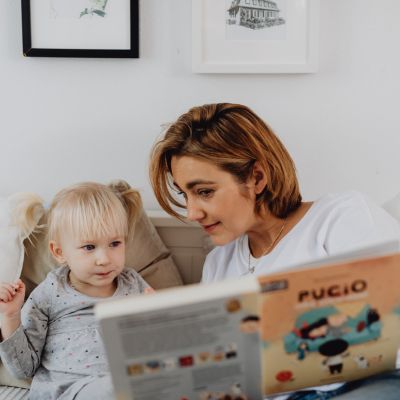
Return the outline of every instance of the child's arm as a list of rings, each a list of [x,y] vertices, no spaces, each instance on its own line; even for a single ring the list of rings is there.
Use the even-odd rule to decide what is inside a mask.
[[[2,293],[3,297],[0,301],[0,311],[3,315],[2,325],[3,339],[0,343],[0,358],[11,374],[18,378],[28,378],[33,376],[41,363],[41,356],[43,348],[46,342],[48,323],[48,310],[46,307],[50,306],[49,295],[53,286],[45,285],[43,281],[31,294],[20,311],[21,306],[24,301],[25,286],[18,281],[18,289],[14,294],[12,288],[1,285]],[[12,301],[7,301],[12,296]],[[16,303],[18,298],[19,304]]]
[[[25,290],[25,285],[20,279],[13,283],[0,283],[0,312],[2,315],[2,321],[1,330],[2,340],[8,339],[17,329],[21,324],[21,309],[24,302]]]

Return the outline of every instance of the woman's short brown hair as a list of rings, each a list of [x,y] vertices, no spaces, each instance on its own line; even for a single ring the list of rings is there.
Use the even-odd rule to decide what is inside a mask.
[[[150,158],[150,180],[156,197],[162,208],[171,215],[180,217],[178,213],[174,211],[173,206],[185,208],[185,205],[180,203],[173,194],[174,188],[171,173],[171,160],[173,156],[188,156],[212,163],[221,169],[230,173],[236,178],[239,183],[244,183],[251,175],[254,163],[258,161],[261,167],[265,172],[268,182],[263,192],[258,195],[255,206],[256,213],[260,211],[262,207],[267,206],[271,213],[280,218],[284,218],[291,212],[298,208],[301,202],[301,196],[293,160],[284,146],[268,125],[249,108],[239,104],[219,103],[194,107],[179,117],[176,122],[172,123],[166,131],[163,138],[154,145]]]

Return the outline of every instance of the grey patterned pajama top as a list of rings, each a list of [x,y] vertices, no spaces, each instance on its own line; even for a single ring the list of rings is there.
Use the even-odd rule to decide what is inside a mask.
[[[77,399],[82,388],[97,382],[110,382],[108,365],[98,323],[94,317],[93,305],[101,299],[84,295],[70,286],[68,279],[69,267],[59,267],[48,274],[46,278],[31,294],[24,305],[21,312],[22,324],[11,337],[0,343],[0,355],[3,362],[12,374],[20,378],[33,377],[29,399],[51,400],[56,399],[64,400]],[[112,298],[142,293],[149,285],[132,269],[125,269],[118,277],[117,288]],[[104,388],[105,398],[112,398],[112,387]]]

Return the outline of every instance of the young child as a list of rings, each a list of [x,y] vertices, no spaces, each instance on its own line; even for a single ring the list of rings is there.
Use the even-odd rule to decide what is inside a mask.
[[[0,284],[0,312],[2,316],[0,355],[3,362],[14,375],[20,378],[33,377],[29,399],[113,399],[114,395],[105,354],[98,324],[94,317],[93,305],[102,298],[122,296],[152,291],[146,282],[132,269],[125,268],[125,242],[132,228],[141,205],[140,194],[123,182],[108,186],[88,182],[66,188],[57,194],[50,208],[48,216],[48,235],[50,252],[61,266],[49,273],[46,278],[31,294],[24,305],[25,286],[22,281]]]

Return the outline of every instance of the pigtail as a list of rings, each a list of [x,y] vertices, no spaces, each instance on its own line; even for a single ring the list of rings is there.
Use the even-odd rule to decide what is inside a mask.
[[[140,194],[137,190],[132,188],[126,181],[122,180],[116,180],[109,183],[108,187],[109,186],[121,201],[127,213],[128,217],[128,236],[131,236],[133,233],[135,225],[140,215],[142,208],[142,202]]]

